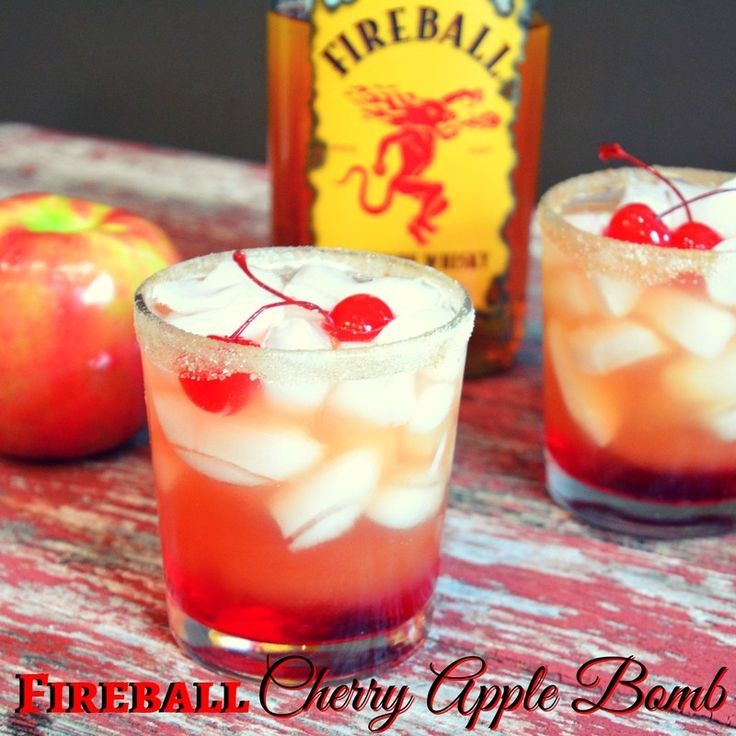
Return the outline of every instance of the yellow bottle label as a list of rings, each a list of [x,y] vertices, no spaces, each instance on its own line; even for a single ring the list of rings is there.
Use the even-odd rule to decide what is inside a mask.
[[[510,251],[502,233],[515,204],[511,177],[516,161],[512,131],[518,96],[518,66],[524,46],[527,3],[522,0],[465,0],[461,2],[373,0],[315,0],[312,12],[311,63],[314,77],[312,163],[308,178],[314,194],[310,220],[317,245],[360,248],[405,256],[443,270],[463,282],[477,306],[482,306],[489,283],[507,269]]]

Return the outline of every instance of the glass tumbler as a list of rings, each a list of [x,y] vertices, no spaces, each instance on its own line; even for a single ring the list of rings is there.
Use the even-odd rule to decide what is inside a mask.
[[[192,259],[159,272],[139,287],[135,303],[137,333],[142,353],[170,625],[177,642],[192,656],[216,669],[260,678],[269,664],[291,654],[309,658],[315,667],[327,666],[332,677],[352,675],[405,657],[423,642],[430,619],[448,480],[452,462],[465,354],[474,314],[466,291],[448,276],[407,260],[358,252],[297,247],[247,250],[249,264],[288,270],[306,264],[341,264],[362,278],[391,275],[424,280],[439,289],[455,312],[450,322],[428,333],[396,342],[332,350],[280,350],[226,343],[183,331],[163,320],[156,308],[156,286],[162,282],[206,275],[232,253],[223,253]],[[192,382],[216,387],[219,411],[206,410],[191,400]],[[290,677],[287,669],[279,669],[279,679]]]
[[[577,177],[553,187],[542,199],[539,211],[543,242],[544,363],[547,485],[554,500],[595,525],[646,536],[673,537],[721,532],[733,529],[736,516],[736,251],[700,251],[636,244],[596,235],[576,227],[581,217],[603,228],[632,178],[652,182],[649,173],[624,168]],[[732,174],[690,169],[668,169],[671,176],[715,189]]]

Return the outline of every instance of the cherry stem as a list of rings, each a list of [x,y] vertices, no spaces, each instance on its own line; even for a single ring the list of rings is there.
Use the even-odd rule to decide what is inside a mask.
[[[207,335],[208,339],[218,340],[219,341],[233,344],[237,344],[257,347],[259,345],[253,341],[246,338],[239,337],[225,336],[211,334]]]
[[[606,162],[612,159],[620,159],[646,170],[666,184],[682,202],[679,206],[684,206],[689,221],[693,221],[688,202],[678,187],[669,179],[663,174],[650,165],[626,151],[619,143],[611,143],[609,144],[601,144],[599,147],[598,156],[601,161]]]
[[[702,193],[691,198],[682,203],[673,206],[657,215],[660,219],[685,206],[692,204],[696,202],[710,197],[720,193],[736,192],[736,188],[723,188]]]
[[[233,253],[233,260],[250,279],[258,286],[279,298],[281,301],[270,303],[262,306],[252,314],[227,338],[216,338],[229,342],[242,343],[242,334],[263,312],[269,309],[282,306],[295,306],[319,313],[329,325],[333,327],[333,321],[329,313],[320,306],[308,301],[297,300],[264,283],[253,274],[249,266],[244,252],[240,250]]]

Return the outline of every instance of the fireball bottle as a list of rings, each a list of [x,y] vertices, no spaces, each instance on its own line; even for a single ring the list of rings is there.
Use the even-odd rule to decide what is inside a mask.
[[[510,366],[522,335],[529,224],[536,190],[549,28],[533,0],[459,0],[454,3],[407,0],[399,5],[392,0],[272,0],[268,21],[269,112],[269,154],[273,183],[273,239],[278,244],[315,244],[325,247],[352,247],[399,255],[439,268],[464,283],[474,302],[478,318],[469,349],[468,372],[478,374]]]

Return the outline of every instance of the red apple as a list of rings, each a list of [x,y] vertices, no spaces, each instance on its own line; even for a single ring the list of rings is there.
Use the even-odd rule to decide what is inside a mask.
[[[141,365],[132,323],[132,303],[135,290],[146,277],[175,260],[175,252],[166,235],[157,226],[133,214],[102,204],[50,194],[32,193],[0,200],[0,453],[24,458],[55,459],[79,457],[109,449],[129,439],[142,425],[145,418]]]

